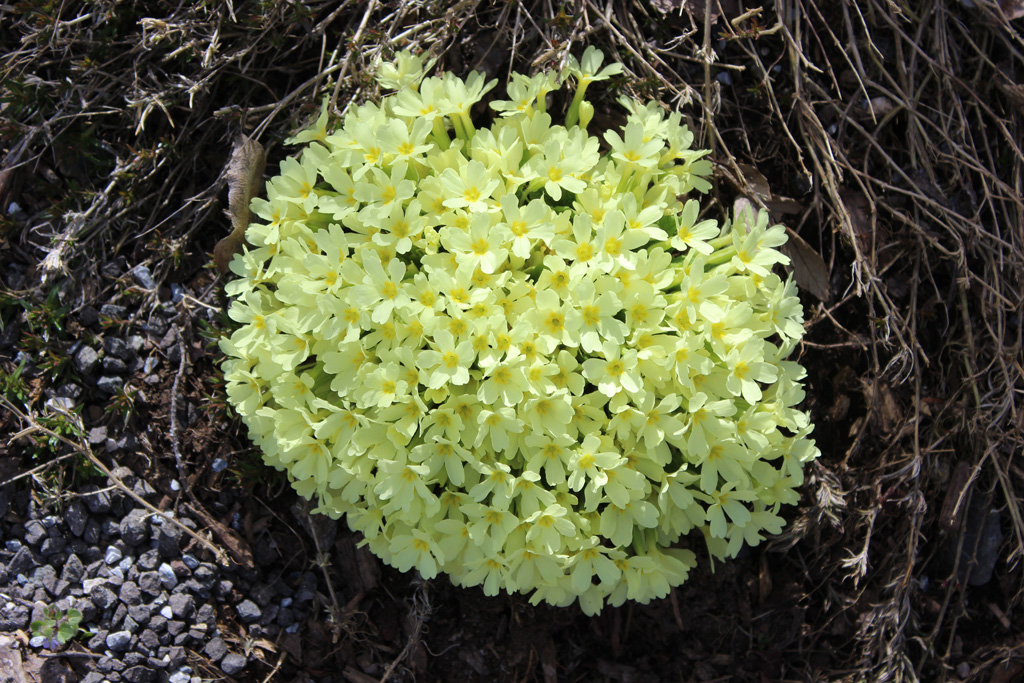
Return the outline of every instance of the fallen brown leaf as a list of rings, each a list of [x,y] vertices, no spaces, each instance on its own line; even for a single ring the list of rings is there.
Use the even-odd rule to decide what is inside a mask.
[[[1001,0],[999,4],[1002,11],[1007,18],[1007,19],[1012,20],[1024,17],[1024,0]]]
[[[830,289],[828,268],[820,254],[801,237],[792,230],[787,230],[790,240],[780,248],[781,252],[790,258],[795,280],[801,289],[810,293],[822,301],[828,301],[830,297]]]
[[[767,178],[756,168],[750,164],[742,163],[737,164],[747,185],[743,188],[748,194],[751,192],[765,203],[773,199]]]
[[[241,252],[244,241],[244,233],[249,223],[250,215],[249,205],[251,200],[259,191],[266,164],[266,154],[261,144],[246,136],[242,137],[236,144],[226,170],[229,206],[227,212],[232,224],[232,233],[217,243],[214,250],[215,262],[221,272],[227,272],[231,260],[235,254]]]

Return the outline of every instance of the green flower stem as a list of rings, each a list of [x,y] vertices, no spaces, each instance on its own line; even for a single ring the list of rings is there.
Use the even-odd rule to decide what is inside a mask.
[[[459,115],[452,115],[450,119],[452,123],[456,138],[468,142],[468,138]]]
[[[447,150],[450,146],[451,141],[444,123],[443,117],[437,116],[433,121],[432,136],[433,140],[441,150]]]
[[[735,246],[730,246],[724,249],[718,250],[708,259],[707,264],[708,267],[715,267],[729,262],[736,254],[736,250]]]
[[[475,135],[476,130],[471,118],[468,113],[462,112],[459,117],[468,137],[466,138],[467,142]]]
[[[616,189],[616,192],[620,194],[627,192],[629,189],[629,185],[632,179],[636,169],[636,165],[630,162],[625,169]]]
[[[707,242],[712,248],[716,250],[732,245],[733,240],[731,232],[712,239]]]
[[[547,181],[543,178],[536,178],[531,181],[526,190],[525,195],[527,197],[541,190],[544,186]]]
[[[642,555],[646,554],[648,545],[647,535],[644,529],[634,526],[633,531],[633,540],[632,547],[636,552],[637,555]]]
[[[580,82],[574,95],[574,97],[566,115],[566,128],[570,128],[578,123],[579,117],[579,110],[585,94],[589,82]]]

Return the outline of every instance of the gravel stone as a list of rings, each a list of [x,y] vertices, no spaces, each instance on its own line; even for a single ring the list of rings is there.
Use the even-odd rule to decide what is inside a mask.
[[[110,622],[113,627],[123,623],[128,613],[127,607],[125,605],[118,603],[115,608],[113,616]]]
[[[227,654],[228,649],[224,640],[219,637],[215,637],[207,643],[203,651],[209,657],[212,662],[217,662]]]
[[[38,546],[47,536],[46,530],[41,521],[35,520],[29,520],[24,527],[25,533],[24,542],[30,546]]]
[[[103,650],[106,646],[106,639],[108,635],[108,631],[104,630],[98,630],[92,638],[88,641],[87,646],[90,650],[97,651]]]
[[[152,629],[144,629],[139,636],[139,642],[148,649],[155,651],[159,646],[159,637]]]
[[[68,399],[76,400],[81,396],[83,389],[80,385],[72,383],[65,383],[57,388],[55,395],[59,397],[70,398]]]
[[[108,437],[108,431],[106,426],[98,426],[90,429],[88,436],[88,441],[90,445],[97,446],[103,444]]]
[[[82,584],[83,592],[89,595],[95,587],[103,585],[107,583],[108,579],[104,577],[96,577],[92,578],[88,578],[83,580]],[[93,565],[86,569],[87,573],[93,573],[94,569]]]
[[[61,537],[51,537],[44,540],[40,548],[40,554],[46,557],[57,554],[62,552],[66,546],[66,541]]]
[[[131,607],[141,604],[141,594],[138,585],[131,581],[127,581],[122,584],[118,597],[120,601],[127,606]]]
[[[216,623],[216,613],[212,605],[208,603],[204,603],[197,611],[195,618],[196,622],[205,624],[209,627],[213,627]]]
[[[180,618],[187,618],[193,613],[195,604],[194,599],[191,595],[180,593],[176,593],[170,597],[168,604],[172,611],[174,616]]]
[[[124,340],[116,337],[106,337],[104,340],[104,349],[107,355],[116,357],[122,359],[126,359],[128,356],[128,347]]]
[[[103,304],[99,312],[101,316],[105,316],[111,318],[120,319],[125,315],[127,308],[124,306],[113,304]],[[112,277],[120,277],[120,268],[115,263],[106,263],[100,268],[108,270],[112,273]]]
[[[138,584],[141,591],[154,596],[159,595],[162,589],[158,573],[154,571],[141,572],[138,578]]]
[[[104,372],[116,375],[125,374],[128,369],[127,364],[119,358],[111,356],[105,356],[102,360],[102,368]]]
[[[122,679],[131,683],[150,683],[155,680],[156,674],[153,670],[146,666],[142,665],[136,665],[125,670],[121,675]]]
[[[134,634],[140,629],[140,625],[129,615],[124,617],[121,627],[124,630]]]
[[[113,591],[104,584],[93,587],[89,593],[90,599],[97,608],[104,610],[110,607],[117,601],[117,597]]]
[[[247,664],[247,660],[244,656],[234,653],[229,653],[220,661],[220,667],[223,672],[228,675],[233,676],[244,670]]]
[[[108,657],[103,657],[97,660],[96,667],[100,672],[109,674],[119,662]]]
[[[96,514],[105,514],[111,512],[111,498],[110,491],[106,490],[102,490],[93,484],[82,487],[82,499],[91,513]]]
[[[102,536],[111,537],[119,535],[119,524],[116,520],[108,518],[103,521],[101,527]]]
[[[250,600],[246,599],[236,606],[236,611],[240,619],[246,623],[251,623],[257,621],[261,615],[261,610],[255,603]]]
[[[103,683],[104,678],[102,674],[98,672],[95,671],[88,673],[85,677],[81,679],[80,683]]]
[[[181,529],[175,525],[171,524],[163,524],[158,533],[157,538],[157,548],[161,556],[167,558],[176,557],[179,552],[179,545],[182,534]]]
[[[171,590],[177,585],[178,581],[177,576],[172,567],[166,563],[162,563],[159,567],[157,571],[160,582],[166,589]]]
[[[169,667],[174,668],[179,668],[186,663],[187,658],[187,654],[183,648],[177,647],[171,647],[168,649]]]
[[[209,565],[204,563],[195,569],[193,573],[193,578],[206,590],[210,589],[216,579],[216,571]]]
[[[155,500],[158,494],[156,490],[146,480],[140,480],[133,486],[133,493],[147,501],[152,502]],[[125,435],[118,443],[119,449],[128,450],[134,450],[137,446],[137,441],[133,435]],[[162,518],[153,518],[157,520]]]
[[[31,612],[28,607],[14,602],[7,602],[0,607],[0,631],[7,632],[11,632],[29,627]]]
[[[172,620],[167,622],[167,633],[175,637],[181,634],[186,630],[186,625],[183,621]]]
[[[90,327],[97,324],[99,321],[99,312],[94,307],[86,305],[78,313],[78,319],[81,324],[86,327]]]
[[[64,519],[70,532],[76,537],[82,537],[88,519],[85,506],[81,501],[76,499],[69,504],[64,513]]]
[[[83,346],[74,356],[73,361],[76,368],[82,375],[90,375],[95,369],[100,360],[99,355],[95,350],[88,346]]]
[[[35,570],[32,575],[32,581],[37,584],[42,586],[52,597],[57,595],[56,587],[57,577],[55,569],[49,565],[43,565]]]
[[[131,271],[131,275],[137,284],[143,288],[149,290],[153,290],[157,289],[157,285],[153,279],[150,269],[145,264],[140,264]]]
[[[160,561],[158,551],[155,549],[151,549],[139,556],[138,565],[142,570],[155,570]]]
[[[147,538],[149,533],[148,526],[148,514],[145,510],[139,509],[135,509],[122,519],[119,526],[122,539],[127,543],[133,546],[139,545]]]
[[[129,616],[139,624],[147,624],[150,620],[151,614],[151,610],[150,606],[143,604],[133,606],[129,607]]]
[[[115,652],[123,652],[127,650],[130,644],[132,634],[126,630],[111,633],[107,636],[105,641],[108,648]]]
[[[107,548],[104,557],[104,561],[109,565],[116,565],[122,559],[123,555],[121,549],[116,546],[111,546]]]
[[[109,394],[116,394],[123,386],[123,379],[115,376],[102,376],[97,381],[97,388]]]
[[[152,338],[162,337],[168,332],[168,323],[162,318],[155,314],[154,313],[142,327]]]
[[[89,519],[86,523],[82,536],[82,541],[91,546],[95,546],[99,541],[101,534],[101,526],[93,519]],[[97,556],[102,556],[98,548],[94,548],[98,554]]]
[[[131,335],[126,338],[126,344],[127,344],[130,356],[138,355],[143,348],[146,341],[144,337],[140,335]]]
[[[186,672],[178,671],[170,676],[168,679],[168,683],[190,683],[191,678],[190,674]]]
[[[112,471],[112,475],[121,481],[128,487],[132,487],[138,478],[131,469],[125,466],[121,466],[116,468]],[[115,485],[114,481],[108,477],[106,485],[111,486]]]
[[[73,554],[69,555],[60,573],[60,579],[75,584],[79,583],[85,573],[85,566],[82,565],[82,560],[78,559],[78,555]]]
[[[16,575],[29,570],[37,564],[29,548],[23,546],[17,550],[12,558],[8,563],[7,568],[8,573],[12,575]]]

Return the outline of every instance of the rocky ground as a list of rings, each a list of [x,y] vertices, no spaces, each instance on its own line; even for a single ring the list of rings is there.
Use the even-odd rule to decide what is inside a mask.
[[[60,485],[41,471],[19,481],[8,481],[0,490],[0,632],[31,634],[30,623],[43,619],[46,606],[81,611],[80,633],[63,659],[88,683],[112,681],[185,683],[224,674],[246,681],[266,651],[257,647],[296,635],[301,623],[317,611],[318,576],[280,553],[268,534],[248,548],[236,487],[226,458],[211,458],[201,466],[219,483],[200,499],[193,495],[186,499],[193,506],[210,505],[202,516],[182,514],[182,485],[172,474],[152,481],[135,473],[152,454],[152,429],[137,430],[140,420],[120,423],[98,408],[114,396],[130,396],[140,405],[148,392],[154,397],[174,381],[168,368],[179,368],[183,346],[175,337],[182,299],[192,293],[178,284],[169,288],[168,302],[143,322],[104,328],[100,321],[135,319],[139,312],[116,304],[79,310],[69,319],[81,338],[67,341],[72,380],[46,391],[48,406],[83,416],[83,446],[115,462],[131,463],[113,470],[110,477],[96,476],[80,455],[79,469]],[[222,565],[179,526],[207,530],[210,513],[226,520],[220,528],[246,546],[241,563]],[[183,397],[184,442],[199,438],[207,417]],[[24,351],[16,352],[9,342],[0,350],[24,364],[21,377],[30,383],[41,373]],[[27,450],[11,443],[0,481],[9,480]],[[145,266],[131,270],[132,283],[144,291],[157,291]],[[43,652],[45,638],[36,634],[28,645]],[[17,273],[8,273],[9,285],[17,285]],[[153,411],[168,410],[154,400]],[[187,462],[181,472],[191,471],[195,463]],[[156,507],[144,508],[138,498]]]

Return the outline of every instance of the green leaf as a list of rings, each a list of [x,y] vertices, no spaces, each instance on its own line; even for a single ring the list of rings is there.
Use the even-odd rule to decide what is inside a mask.
[[[62,645],[66,643],[74,637],[78,630],[77,625],[72,625],[69,621],[61,624],[58,630],[57,637],[58,642]]]

